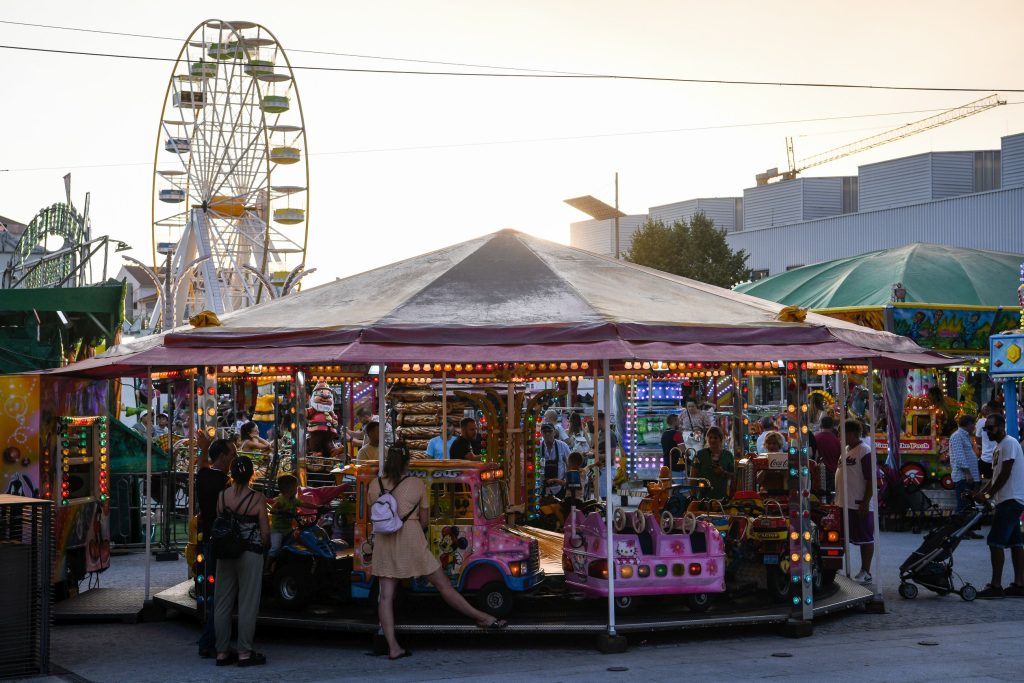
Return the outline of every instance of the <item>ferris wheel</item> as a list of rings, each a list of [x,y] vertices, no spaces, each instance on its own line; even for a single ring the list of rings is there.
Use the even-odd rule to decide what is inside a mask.
[[[308,232],[308,159],[304,118],[292,68],[282,47],[270,31],[254,22],[207,20],[194,29],[179,52],[165,93],[154,162],[152,209],[153,264],[157,269],[169,264],[171,288],[163,307],[172,318],[161,326],[167,330],[184,318],[207,309],[219,315],[287,294],[308,271],[304,269]],[[155,310],[151,327],[162,313]]]

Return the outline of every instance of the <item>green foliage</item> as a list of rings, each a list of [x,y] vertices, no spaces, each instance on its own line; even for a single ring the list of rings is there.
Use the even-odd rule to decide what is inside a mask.
[[[726,241],[724,231],[715,227],[713,221],[701,213],[696,213],[689,222],[682,220],[667,226],[661,221],[649,221],[634,234],[630,250],[624,255],[627,261],[724,288],[729,288],[750,278],[750,270],[745,266],[748,255],[745,250],[732,251]]]

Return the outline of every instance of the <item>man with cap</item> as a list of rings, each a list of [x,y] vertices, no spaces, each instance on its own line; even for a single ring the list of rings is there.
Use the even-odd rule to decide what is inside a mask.
[[[560,496],[565,484],[565,475],[567,459],[569,454],[569,448],[564,442],[557,439],[554,424],[544,421],[541,425],[541,440],[538,448],[542,463],[545,488],[545,495]]]
[[[156,431],[152,424],[151,412],[147,409],[138,414],[137,420],[133,428],[136,431],[144,437],[146,437],[148,433],[157,436]]]

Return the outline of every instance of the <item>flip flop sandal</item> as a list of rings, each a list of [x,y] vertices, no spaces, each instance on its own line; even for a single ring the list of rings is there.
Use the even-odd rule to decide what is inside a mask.
[[[266,657],[262,653],[252,652],[248,658],[238,658],[238,666],[240,667],[257,666],[266,664]]]
[[[238,661],[237,654],[232,652],[228,654],[224,659],[218,658],[215,661],[216,666],[226,666],[234,664]]]
[[[500,630],[506,628],[508,625],[507,621],[500,619],[496,619],[491,622],[485,626],[479,626],[477,627],[486,630]]]

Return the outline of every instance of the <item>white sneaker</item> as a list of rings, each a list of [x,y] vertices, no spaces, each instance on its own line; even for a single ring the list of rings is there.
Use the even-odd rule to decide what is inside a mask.
[[[866,573],[862,570],[856,574],[853,578],[853,580],[859,582],[863,582],[863,579]]]
[[[872,575],[868,572],[863,572],[857,576],[861,577],[858,579],[861,584],[866,585],[873,583],[873,579]]]

